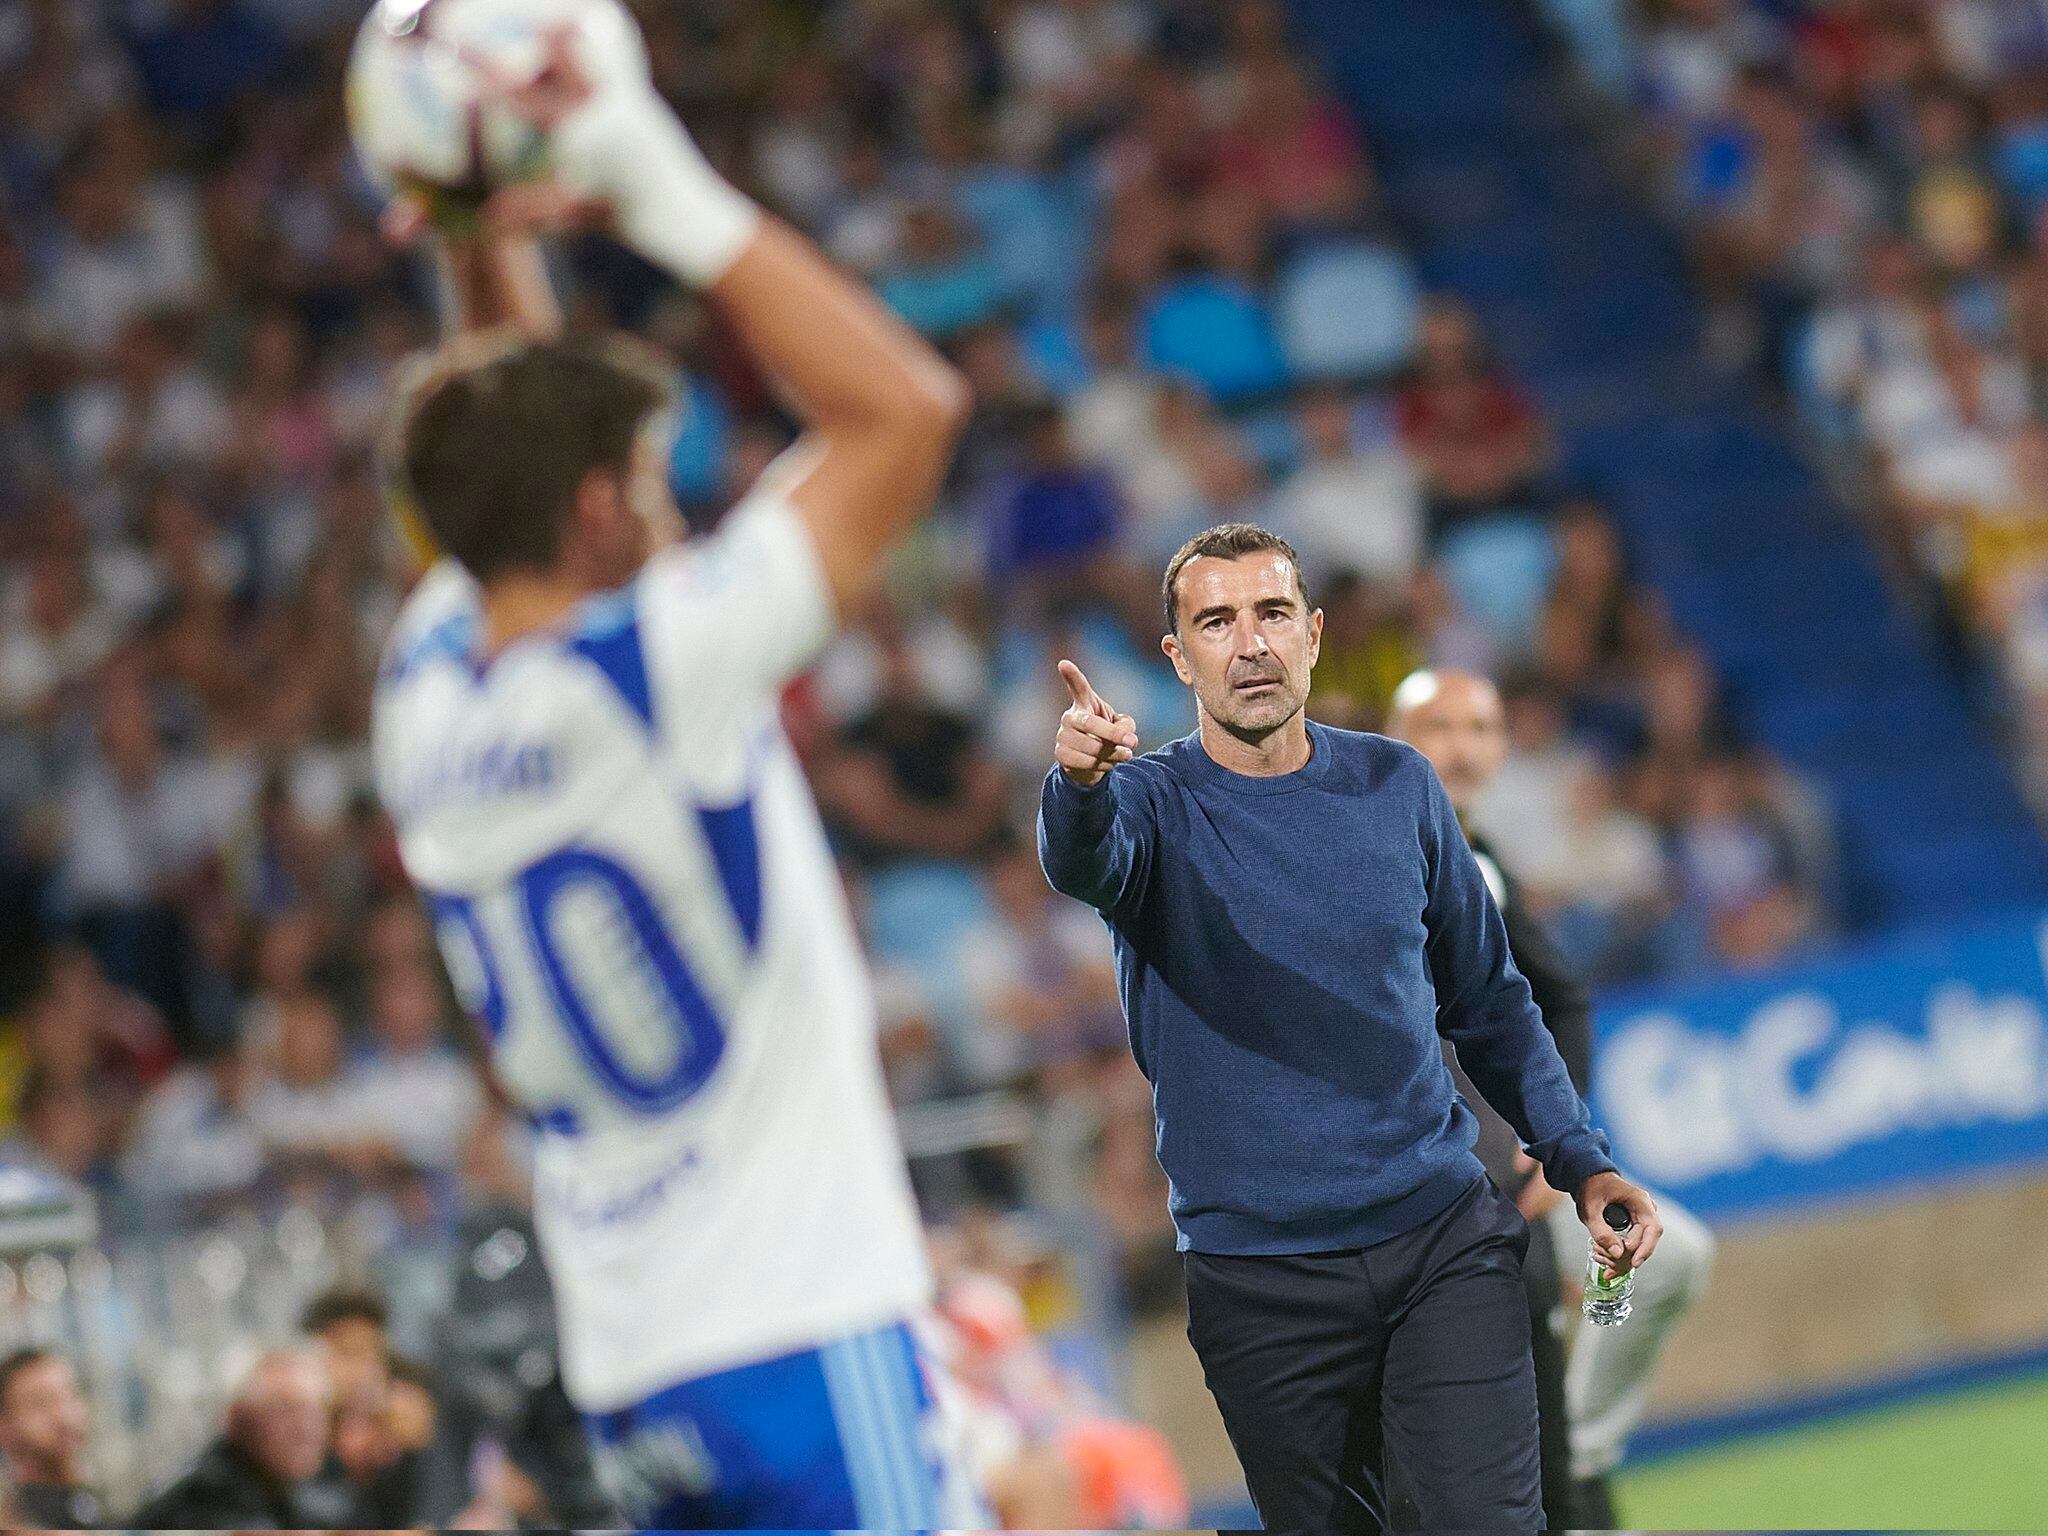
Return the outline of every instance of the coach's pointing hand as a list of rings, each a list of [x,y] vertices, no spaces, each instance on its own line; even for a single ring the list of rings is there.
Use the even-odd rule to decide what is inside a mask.
[[[1061,717],[1055,748],[1055,761],[1072,782],[1084,788],[1098,784],[1117,764],[1131,760],[1139,743],[1133,718],[1116,712],[1097,694],[1076,664],[1064,659],[1057,666],[1073,701]]]

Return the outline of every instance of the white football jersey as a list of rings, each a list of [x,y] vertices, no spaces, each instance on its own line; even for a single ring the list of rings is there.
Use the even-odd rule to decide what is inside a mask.
[[[374,730],[379,790],[397,825],[405,867],[430,904],[451,977],[490,1039],[496,1075],[537,1123],[536,1220],[559,1299],[566,1386],[584,1411],[615,1411],[678,1382],[808,1347],[916,1312],[930,1292],[922,1236],[877,1057],[872,989],[807,783],[778,722],[778,693],[830,637],[832,604],[810,535],[786,504],[757,492],[712,536],[656,554],[629,588],[585,603],[562,627],[524,637],[485,660],[476,585],[450,561],[422,580],[396,626],[380,676]]]

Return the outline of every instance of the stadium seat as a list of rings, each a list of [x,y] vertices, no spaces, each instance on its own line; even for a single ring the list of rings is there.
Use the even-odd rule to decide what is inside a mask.
[[[705,380],[686,374],[680,384],[682,403],[679,428],[670,454],[670,480],[673,493],[684,506],[713,500],[723,488],[724,468],[731,450],[732,428],[731,414],[721,394]]]
[[[1248,287],[1219,275],[1198,275],[1175,281],[1153,296],[1145,308],[1140,323],[1144,361],[1153,368],[1194,378],[1219,402],[1237,401],[1279,389],[1288,381],[1288,366],[1264,302]]]
[[[1458,528],[1444,537],[1438,555],[1439,568],[1461,611],[1483,626],[1513,655],[1531,652],[1556,565],[1556,549],[1546,524],[1536,514],[1507,513]]]
[[[1364,242],[1314,245],[1291,260],[1277,278],[1275,310],[1281,345],[1289,365],[1298,377],[1321,380],[1364,377],[1391,372],[1405,360],[1414,342],[1420,299],[1413,271],[1404,258],[1386,247]]]

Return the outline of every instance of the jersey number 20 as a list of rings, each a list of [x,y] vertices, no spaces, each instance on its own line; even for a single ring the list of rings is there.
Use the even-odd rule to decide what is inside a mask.
[[[657,1114],[679,1106],[705,1086],[727,1046],[725,1025],[700,988],[648,892],[629,868],[587,847],[554,852],[523,871],[516,883],[523,936],[555,1011],[582,1059],[613,1097],[640,1114]],[[606,941],[608,974],[616,963],[633,986],[652,986],[651,1005],[670,1018],[678,1034],[672,1062],[658,1072],[636,1068],[607,1036],[586,984],[556,938],[556,926],[565,898],[595,912]],[[495,1043],[505,1026],[507,1007],[499,965],[472,900],[435,893],[429,897],[459,995]]]

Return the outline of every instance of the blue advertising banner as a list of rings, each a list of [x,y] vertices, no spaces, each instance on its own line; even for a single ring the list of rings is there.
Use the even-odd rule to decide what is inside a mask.
[[[1626,1171],[1706,1215],[1740,1216],[1981,1170],[2048,1161],[2048,916],[1951,935],[1898,942],[1815,963],[1693,988],[1650,991],[1602,1000],[1595,1108]]]

